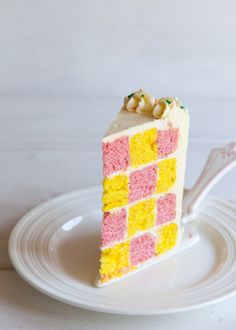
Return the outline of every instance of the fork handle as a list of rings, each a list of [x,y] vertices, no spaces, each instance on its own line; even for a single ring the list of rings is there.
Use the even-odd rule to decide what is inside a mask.
[[[191,190],[186,194],[183,200],[182,217],[182,221],[184,224],[194,220],[193,216],[196,209],[209,191],[224,175],[236,165],[236,142],[231,142],[231,143],[222,148],[216,148],[211,151],[204,167],[199,178],[198,179]]]

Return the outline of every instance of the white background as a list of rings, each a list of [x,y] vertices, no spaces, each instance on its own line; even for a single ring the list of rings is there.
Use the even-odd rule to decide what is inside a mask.
[[[129,0],[125,1],[109,0],[43,0],[39,1],[25,0],[14,0],[8,1],[0,0],[0,95],[12,95],[67,96],[85,94],[108,95],[125,95],[130,89],[143,87],[157,95],[167,94],[181,96],[236,97],[235,85],[236,55],[235,37],[236,21],[236,4],[234,0],[201,0],[197,1],[181,0]]]
[[[10,231],[19,218],[36,205],[58,194],[101,183],[101,163],[100,140],[107,126],[121,105],[123,96],[138,88],[143,88],[158,97],[171,95],[180,97],[190,110],[191,125],[186,185],[191,186],[197,177],[211,148],[223,145],[232,140],[236,140],[236,111],[235,107],[236,93],[236,2],[232,0],[179,1],[169,0],[128,0],[124,1],[104,0],[37,0],[0,0],[0,202],[0,301],[0,306],[4,306],[0,321],[0,329],[17,329],[16,325],[25,329],[58,329],[83,329],[110,328],[116,319],[117,328],[125,327],[129,329],[145,327],[155,330],[159,325],[165,329],[174,329],[176,325],[185,330],[185,317],[199,329],[232,329],[235,319],[232,300],[216,307],[178,317],[146,318],[134,320],[129,317],[122,319],[72,309],[39,294],[25,284],[12,270],[7,251],[7,244]],[[234,170],[214,189],[214,193],[232,199],[236,196],[236,171]],[[25,297],[21,301],[18,296]]]

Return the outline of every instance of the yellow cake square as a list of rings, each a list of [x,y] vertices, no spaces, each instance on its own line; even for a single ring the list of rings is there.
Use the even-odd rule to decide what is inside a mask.
[[[143,164],[144,164],[148,163],[157,159],[157,130],[156,128],[152,128],[143,132],[135,134],[130,140],[130,156],[131,166],[133,167],[137,167]]]
[[[126,175],[117,175],[110,178],[105,177],[103,183],[103,187],[104,189],[102,202],[103,200],[103,211],[108,211],[116,207],[125,206],[128,202],[128,176]]]
[[[147,230],[155,226],[155,212],[156,202],[154,198],[147,200],[139,202],[140,203],[135,204],[129,208],[128,223],[128,236],[130,237],[136,233],[136,232],[141,231]]]
[[[175,223],[170,223],[172,224],[165,225],[161,227],[161,228],[157,230],[157,243],[156,250],[157,254],[160,254],[165,252],[171,249],[176,245],[178,234],[178,225]]]
[[[130,243],[131,242],[128,241],[118,244],[113,247],[102,250],[102,252],[100,262],[101,262],[100,273],[101,277],[105,280],[111,279],[111,278],[119,276],[129,268],[130,250]]]
[[[174,158],[170,158],[172,159],[161,160],[163,161],[158,162],[158,169],[157,174],[158,172],[157,183],[157,191],[158,195],[160,193],[168,192],[171,187],[175,184],[176,178],[176,159]]]

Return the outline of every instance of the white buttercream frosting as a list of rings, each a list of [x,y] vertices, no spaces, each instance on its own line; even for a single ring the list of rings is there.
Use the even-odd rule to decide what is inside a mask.
[[[184,109],[184,107],[178,99],[174,97],[163,97],[159,99],[155,99],[151,94],[144,91],[141,89],[125,97],[124,102],[122,109],[132,112],[143,113],[152,113],[154,118],[158,119],[162,119],[167,117],[169,112],[174,109]]]

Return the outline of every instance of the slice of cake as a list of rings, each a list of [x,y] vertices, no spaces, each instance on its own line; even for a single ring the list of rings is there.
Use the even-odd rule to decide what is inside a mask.
[[[189,123],[189,113],[177,98],[167,97],[156,99],[142,90],[126,96],[123,106],[114,122],[110,126],[103,140],[103,167],[104,171],[103,192],[103,204],[102,239],[99,278],[98,285],[102,285],[118,279],[143,267],[153,263],[177,245],[181,238],[181,206],[182,202]]]

